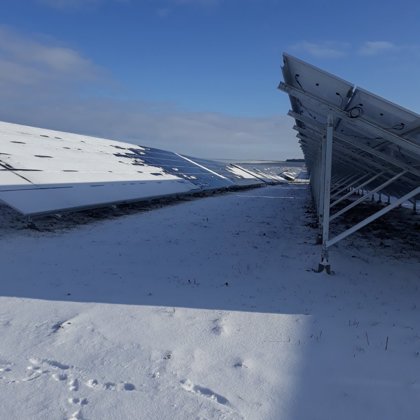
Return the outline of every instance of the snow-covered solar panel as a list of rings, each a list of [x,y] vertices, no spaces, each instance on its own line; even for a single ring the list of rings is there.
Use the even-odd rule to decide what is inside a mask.
[[[238,164],[242,167],[248,170],[253,171],[261,176],[266,177],[267,182],[283,182],[286,180],[285,173],[287,174],[287,179],[292,179],[296,178],[303,169],[305,163],[301,162],[277,161],[256,161],[252,162],[242,162]]]
[[[403,202],[410,200],[415,210],[420,193],[420,116],[416,113],[403,108],[339,78],[287,54],[284,54],[283,81],[278,88],[289,94],[292,109],[289,113],[296,121],[295,129],[305,157],[306,164],[310,173],[313,197],[318,211],[319,220],[322,229],[324,256],[328,247],[361,228]],[[388,195],[389,206],[373,214],[332,239],[328,239],[329,221],[345,214],[349,210],[376,193]],[[356,199],[352,198],[353,193],[362,191],[362,197]],[[346,207],[336,210],[345,203]],[[353,199],[350,204],[344,200]]]
[[[57,131],[0,122],[0,199],[23,214],[32,215],[82,209],[126,202],[143,200],[194,192],[228,189],[233,187],[258,186],[274,179],[270,175],[256,174],[232,164],[180,155],[173,152],[116,141]]]
[[[233,184],[228,179],[198,164],[194,160],[186,158],[176,153],[165,150],[157,149],[150,147],[142,147],[141,151],[132,147],[129,151],[120,152],[120,157],[131,159],[136,158],[145,166],[152,166],[162,168],[164,172],[186,180],[194,184],[201,189],[208,190],[226,188]]]
[[[38,215],[64,211],[98,207],[105,205],[136,201],[146,199],[162,197],[189,192],[193,189],[183,181],[163,180],[161,181],[142,181],[120,182],[59,184],[49,184],[33,187],[20,187],[2,188],[0,195],[1,200],[25,215]]]
[[[150,197],[158,197],[189,192],[197,189],[196,185],[181,177],[166,173],[160,166],[144,165],[139,157],[144,153],[144,148],[127,143],[7,123],[0,123],[0,199],[23,214],[32,215],[70,209],[93,207],[106,204],[144,199]],[[121,157],[121,153],[127,153],[136,150],[136,155],[129,159]]]
[[[255,186],[264,184],[263,180],[246,170],[232,163],[226,163],[221,161],[204,159],[186,156],[186,158],[190,159],[199,164],[219,174],[229,181],[232,184],[236,186]]]

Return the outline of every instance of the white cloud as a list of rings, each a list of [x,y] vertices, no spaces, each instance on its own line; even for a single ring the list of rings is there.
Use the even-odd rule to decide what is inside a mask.
[[[397,50],[398,49],[396,45],[394,43],[386,41],[366,41],[361,47],[358,51],[359,54],[367,56],[372,56],[381,54]]]
[[[348,54],[349,47],[349,43],[340,43],[331,41],[327,41],[319,43],[304,41],[298,43],[291,46],[291,49],[294,50],[307,53],[315,57],[322,58],[340,58]]]
[[[74,79],[86,79],[91,80],[97,78],[100,72],[98,68],[89,60],[80,55],[78,52],[72,49],[51,44],[45,44],[23,36],[13,31],[8,27],[0,25],[0,84],[6,80],[14,79],[15,83],[19,79],[23,84],[36,83],[46,78],[51,80],[62,79],[69,79],[69,76]]]
[[[285,116],[258,118],[235,117],[218,113],[187,112],[163,103],[152,103],[121,101],[114,99],[99,98],[91,88],[95,83],[100,90],[109,93],[111,84],[115,82],[100,77],[103,70],[74,50],[47,42],[35,41],[0,25],[0,89],[2,96],[0,103],[0,120],[130,141],[139,144],[171,150],[200,157],[214,158],[277,159],[300,156],[296,138],[292,128],[293,120]]]
[[[141,145],[165,149],[203,158],[262,159],[282,159],[290,157],[299,157],[301,153],[292,126],[294,121],[286,116],[273,116],[261,118],[237,117],[216,113],[188,112],[171,109],[156,111],[158,105],[110,100],[85,100],[78,98],[66,98],[58,100],[54,98],[48,98],[41,101],[35,100],[25,101],[24,106],[18,101],[0,102],[0,119],[20,123],[126,141]]]

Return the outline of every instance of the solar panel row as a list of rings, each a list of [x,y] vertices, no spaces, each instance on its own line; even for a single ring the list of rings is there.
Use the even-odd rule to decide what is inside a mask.
[[[36,215],[89,208],[118,203],[143,200],[175,195],[232,188],[235,187],[263,185],[268,179],[252,173],[237,166],[221,162],[193,158],[167,151],[135,145],[128,143],[7,123],[0,123],[0,199],[24,215]],[[275,182],[281,182],[282,178],[278,177]]]
[[[292,56],[284,54],[283,81],[278,87],[289,95],[292,109],[289,113],[296,121],[295,129],[302,148],[310,175],[312,191],[322,233],[323,250],[321,267],[328,267],[328,248],[409,199],[415,206],[420,194],[420,116],[341,79]],[[344,215],[351,209],[370,198],[375,192],[394,197],[385,208],[380,210],[333,238],[329,238],[329,222]],[[361,191],[363,196],[354,199],[354,193]],[[345,206],[336,211],[344,202]]]

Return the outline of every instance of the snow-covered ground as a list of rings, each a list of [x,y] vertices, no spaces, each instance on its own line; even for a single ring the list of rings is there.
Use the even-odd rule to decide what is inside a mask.
[[[414,230],[409,238],[385,238],[367,230],[339,244],[332,253],[333,276],[313,272],[319,261],[319,245],[314,245],[316,232],[312,227],[308,187],[280,185],[188,201],[145,212],[71,225],[56,221],[51,231],[24,229],[10,214],[4,213],[0,251],[0,419],[183,419],[282,419],[418,419],[420,414],[420,274],[419,251]]]

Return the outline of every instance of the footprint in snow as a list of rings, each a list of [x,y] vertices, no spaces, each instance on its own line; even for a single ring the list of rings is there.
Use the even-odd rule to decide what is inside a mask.
[[[64,364],[54,360],[44,359],[42,362],[54,368],[57,368],[62,370],[66,370],[70,368],[70,365]]]
[[[68,379],[66,378],[68,378],[66,373],[55,373],[51,375],[52,378],[57,381],[64,381]]]
[[[32,359],[29,359],[30,364],[31,365],[27,366],[28,376],[22,379],[22,382],[26,382],[34,380],[38,378],[42,375],[48,372],[48,370],[46,370],[42,369],[42,364],[40,360],[34,358],[30,358]]]
[[[6,372],[10,372],[11,370],[11,368],[7,367],[0,367],[0,373]]]
[[[162,355],[159,355],[158,358],[157,362],[154,367],[153,372],[151,375],[153,379],[159,379],[162,373],[165,373],[167,368],[167,364],[172,360],[173,356],[173,352],[169,350]]]
[[[8,376],[12,370],[11,367],[12,364],[6,361],[2,360],[0,360],[0,379],[5,380],[9,380]],[[14,382],[13,380],[12,382]]]
[[[70,379],[68,383],[68,387],[69,391],[78,391],[79,387],[79,383],[78,379]]]
[[[10,366],[13,364],[5,360],[1,359],[0,359],[0,374],[6,372],[10,372],[11,370]]]
[[[97,388],[99,388],[99,382],[95,379],[89,379],[86,383],[87,386],[94,389]]]
[[[134,384],[126,382],[115,383],[111,382],[107,382],[101,385],[98,380],[94,379],[89,379],[86,383],[87,386],[93,389],[109,391],[132,391],[136,389]]]
[[[120,383],[119,385],[119,389],[125,391],[131,391],[135,390],[135,386],[133,384],[129,383]]]
[[[218,318],[214,320],[213,321],[213,325],[211,330],[213,334],[220,336],[228,332],[227,331],[225,324],[225,320],[222,318]]]
[[[71,393],[79,391],[80,387],[80,380],[74,377],[74,366],[50,359],[42,359],[31,357],[27,369],[28,375],[21,380],[10,380],[9,383],[28,382],[32,381],[46,375],[57,383],[66,383],[68,392]],[[134,384],[127,382],[120,382],[118,383],[108,382],[101,384],[95,379],[90,379],[84,384],[91,388],[97,390],[122,391],[134,391],[136,388]],[[83,420],[82,411],[83,406],[88,405],[88,399],[83,397],[76,396],[68,395],[67,402],[73,406],[78,406],[78,409],[67,417],[68,420]],[[2,374],[10,372],[12,363],[0,360],[0,379],[5,379]]]
[[[67,380],[67,375],[63,370],[68,370],[71,366],[53,360],[47,359],[29,358],[29,366],[27,366],[28,376],[21,381],[26,382],[31,381],[38,378],[44,374],[50,373],[51,368],[53,372],[51,375],[52,379],[59,381],[63,381]]]
[[[113,391],[117,388],[115,383],[109,382],[108,382],[104,384],[103,387],[104,390],[109,390]]]
[[[88,400],[87,398],[83,398],[71,397],[72,398],[68,398],[68,402],[71,404],[83,406],[88,404]]]
[[[181,385],[186,391],[202,396],[211,400],[219,404],[229,407],[231,407],[231,405],[227,398],[221,395],[216,393],[209,388],[204,387],[199,385],[196,385],[187,379],[181,381]]]
[[[248,367],[242,359],[238,358],[233,365],[234,368],[248,368]]]

